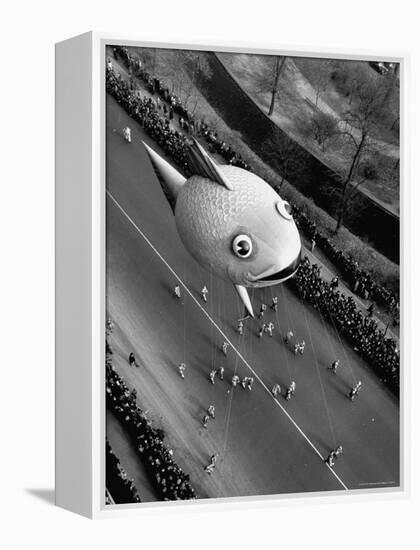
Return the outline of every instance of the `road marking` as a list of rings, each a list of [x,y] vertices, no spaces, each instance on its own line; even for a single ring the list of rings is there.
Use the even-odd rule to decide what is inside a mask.
[[[347,486],[334,470],[326,463],[324,462],[324,458],[320,452],[287,411],[272,394],[270,390],[251,366],[233,344],[227,336],[202,306],[186,285],[173,269],[163,257],[153,244],[137,225],[134,221],[116,200],[108,190],[107,193],[109,197],[136,230],[143,238],[165,265],[204,314],[213,325],[220,333],[243,362],[253,374],[267,392],[274,402],[282,411],[323,462],[339,482],[345,490],[349,490]]]

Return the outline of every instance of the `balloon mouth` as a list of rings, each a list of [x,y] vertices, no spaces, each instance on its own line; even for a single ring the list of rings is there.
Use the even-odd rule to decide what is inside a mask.
[[[293,276],[296,272],[301,262],[302,250],[300,250],[297,256],[288,266],[277,272],[267,276],[261,278],[256,282],[275,282],[273,281],[279,282],[283,281]]]

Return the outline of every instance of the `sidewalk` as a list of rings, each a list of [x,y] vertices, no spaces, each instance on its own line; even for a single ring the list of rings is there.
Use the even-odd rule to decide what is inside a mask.
[[[208,142],[200,135],[190,133],[183,130],[179,123],[179,115],[174,112],[174,116],[169,125],[170,129],[177,131],[181,134],[191,137],[194,135],[195,139],[206,149],[208,149]],[[111,58],[113,67],[115,71],[120,73],[122,77],[128,80],[130,76],[129,72],[122,62],[114,57],[111,46],[108,46],[106,52],[106,56]],[[141,92],[142,96],[146,98],[152,98],[155,102],[159,94],[152,94],[147,87],[145,81],[138,77],[133,76],[136,88],[136,90]],[[225,159],[218,153],[212,153],[211,155],[218,163],[222,164],[226,163]],[[165,117],[163,110],[159,111],[161,117]],[[160,97],[162,105],[165,101]],[[169,106],[168,102],[165,103]]]

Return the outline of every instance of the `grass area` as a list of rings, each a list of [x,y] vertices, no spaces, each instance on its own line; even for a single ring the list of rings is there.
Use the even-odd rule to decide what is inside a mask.
[[[391,144],[399,145],[399,125],[394,123],[399,113],[399,79],[394,79],[392,74],[382,75],[377,72],[365,61],[346,60],[334,59],[336,60],[305,57],[294,57],[293,61],[301,73],[315,88],[320,90],[324,100],[334,111],[343,116],[348,108],[353,106],[357,99],[351,93],[351,82],[357,79],[362,79],[382,88],[389,87],[389,96],[384,104],[378,112],[372,132],[373,136]]]
[[[363,155],[362,169],[366,168],[360,188],[384,206],[397,214],[399,213],[399,124],[393,125],[398,114],[399,104],[399,82],[396,77],[391,83],[389,77],[376,73],[366,62],[318,59],[314,58],[287,58],[280,76],[278,87],[278,96],[271,119],[295,140],[337,173],[346,173],[350,165],[354,147],[348,139],[335,135],[324,143],[320,144],[314,136],[313,127],[314,116],[320,111],[337,123],[351,107],[354,112],[358,111],[357,93],[349,93],[357,75],[359,79],[364,78],[374,86],[380,86],[381,82],[387,82],[390,91],[383,108],[379,109],[372,127],[371,142]],[[243,54],[223,54],[217,55],[230,73],[263,111],[267,113],[271,99],[272,70],[274,58],[270,56]]]
[[[281,185],[281,195],[304,209],[317,225],[319,231],[331,234],[331,239],[338,247],[358,260],[360,265],[372,274],[378,282],[397,291],[399,284],[399,266],[392,262],[367,243],[360,239],[343,227],[338,235],[333,235],[335,220],[281,177],[261,160],[243,141],[240,133],[232,131],[215,109],[211,106],[199,91],[190,78],[190,72],[183,63],[181,54],[172,50],[156,50],[156,55],[153,51],[140,48],[129,48],[132,54],[139,55],[148,71],[165,81],[169,87],[183,99],[182,93],[189,94],[185,98],[189,108],[194,108],[196,115],[205,120],[212,130],[217,131],[218,136],[232,146],[251,165],[254,172],[273,185]],[[205,67],[205,55],[201,65]]]

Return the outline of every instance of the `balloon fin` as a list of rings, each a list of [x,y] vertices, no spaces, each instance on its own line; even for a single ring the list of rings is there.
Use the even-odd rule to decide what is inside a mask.
[[[183,186],[185,184],[186,178],[183,176],[164,159],[143,141],[143,144],[146,150],[154,170],[166,197],[173,210],[174,210],[179,191]]]
[[[231,183],[222,172],[218,166],[198,142],[194,137],[191,145],[189,145],[188,152],[189,163],[193,173],[209,179],[225,187],[230,190],[235,190]]]
[[[251,301],[249,297],[247,289],[244,286],[240,285],[235,285],[235,288],[240,298],[244,305],[247,312],[253,317],[254,317],[253,309],[252,306]]]

